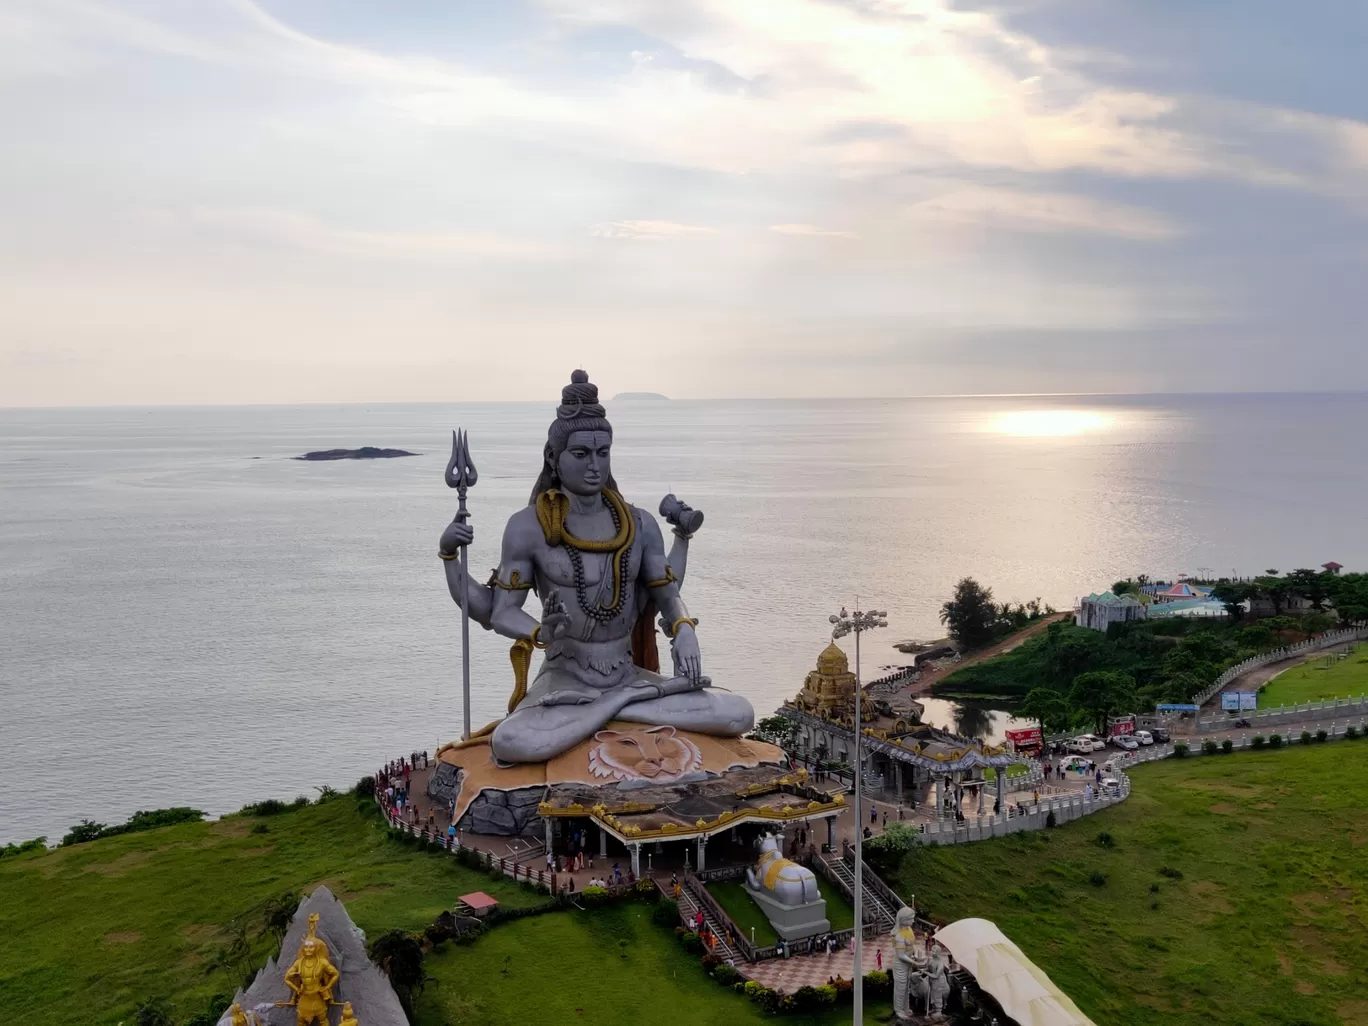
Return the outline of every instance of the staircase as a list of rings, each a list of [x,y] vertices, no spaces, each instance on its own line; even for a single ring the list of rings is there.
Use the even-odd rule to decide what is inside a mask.
[[[866,885],[862,889],[862,911],[866,922],[872,922],[891,929],[894,923],[896,911],[876,890],[868,885],[869,870],[866,866]],[[855,882],[852,869],[838,853],[819,855],[822,862],[841,883],[846,893],[852,896]]]
[[[705,926],[716,938],[716,944],[711,952],[723,960],[730,959],[737,964],[746,961],[744,955],[726,942],[727,930],[726,925],[718,922],[706,907],[699,904],[686,887],[681,887],[678,906],[682,923],[690,931],[696,930],[696,918],[699,911],[703,913]]]

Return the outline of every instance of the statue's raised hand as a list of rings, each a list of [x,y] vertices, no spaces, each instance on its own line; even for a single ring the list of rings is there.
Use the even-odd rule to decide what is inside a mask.
[[[542,640],[547,642],[561,638],[568,632],[571,626],[571,617],[564,604],[559,591],[552,590],[544,602],[540,636]]]
[[[439,551],[447,556],[454,555],[461,546],[469,545],[473,540],[473,527],[467,522],[452,521],[442,533],[439,543]]]

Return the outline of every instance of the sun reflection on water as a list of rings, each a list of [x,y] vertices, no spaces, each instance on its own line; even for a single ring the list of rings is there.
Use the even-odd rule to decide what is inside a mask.
[[[1080,409],[1027,409],[999,413],[981,429],[989,433],[1019,437],[1060,437],[1084,435],[1107,430],[1115,424],[1115,417],[1096,410]]]

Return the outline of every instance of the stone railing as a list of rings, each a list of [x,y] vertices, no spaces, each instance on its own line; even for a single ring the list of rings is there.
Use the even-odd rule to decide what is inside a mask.
[[[1368,625],[1358,625],[1347,628],[1328,632],[1299,643],[1254,656],[1225,670],[1214,682],[1194,697],[1193,702],[1200,706],[1210,699],[1240,675],[1252,669],[1294,658],[1305,653],[1332,647],[1356,640],[1368,639]]]
[[[1043,796],[1039,802],[1023,802],[997,815],[969,816],[962,823],[948,820],[926,824],[920,837],[924,843],[941,844],[967,843],[1024,831],[1045,829],[1052,812],[1056,825],[1086,816],[1124,801],[1130,794],[1130,780],[1124,773],[1118,772],[1119,785],[1110,791],[1099,791],[1090,799],[1077,793]]]
[[[1348,716],[1368,714],[1368,695],[1356,697],[1332,699],[1238,713],[1231,712],[1221,716],[1202,719],[1198,724],[1199,732],[1229,728],[1236,717],[1248,720],[1252,729],[1303,720],[1321,713]]]
[[[429,830],[426,824],[413,824],[406,821],[398,810],[385,803],[382,798],[379,803],[383,815],[391,828],[410,834],[420,840],[439,847],[454,856],[461,850],[472,852],[479,858],[486,869],[496,869],[515,881],[532,883],[554,895],[558,892],[558,875],[541,869],[533,869],[509,855],[499,856],[468,843],[463,843],[458,836],[449,836],[438,830]]]
[[[686,871],[682,878],[682,885],[696,904],[704,908],[709,916],[730,933],[731,937],[730,942],[750,963],[761,959],[756,947],[709,892],[703,882],[691,872]]]

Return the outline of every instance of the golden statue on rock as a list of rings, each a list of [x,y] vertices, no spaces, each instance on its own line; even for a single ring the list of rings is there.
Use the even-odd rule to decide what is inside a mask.
[[[339,980],[340,974],[330,961],[326,943],[315,935],[320,915],[316,913],[309,916],[308,935],[301,944],[297,957],[285,974],[284,981],[293,994],[289,1002],[277,1003],[285,1007],[297,1007],[297,1026],[329,1026],[328,1012],[332,1002],[332,990]]]

